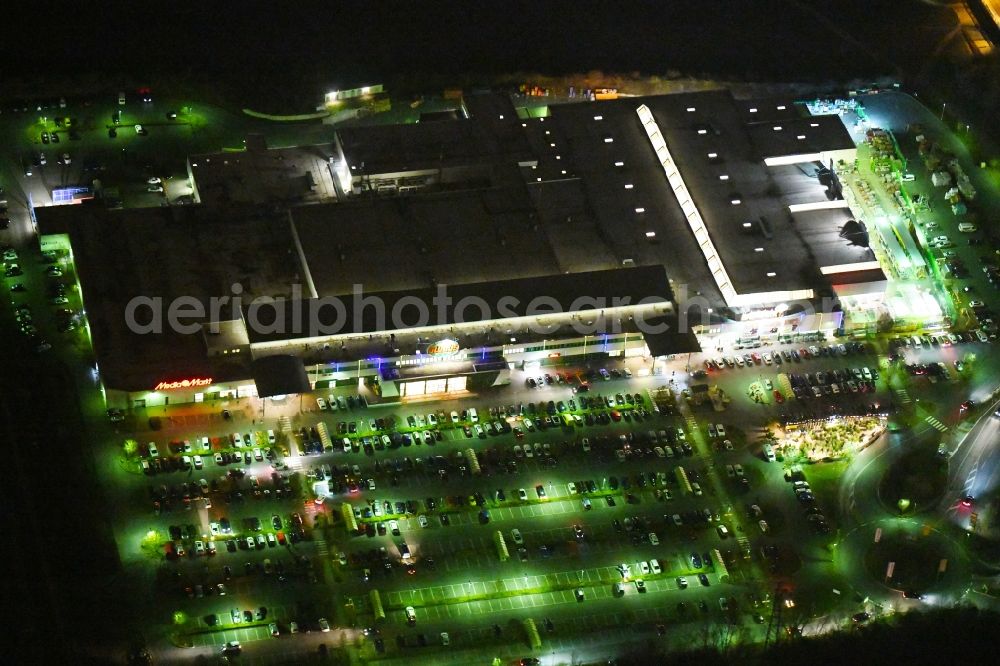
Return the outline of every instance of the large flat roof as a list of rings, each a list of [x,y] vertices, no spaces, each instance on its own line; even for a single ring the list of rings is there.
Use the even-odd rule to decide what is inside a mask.
[[[871,248],[853,244],[850,238],[840,236],[845,223],[854,218],[848,209],[826,209],[820,210],[798,212],[793,215],[795,231],[811,249],[816,265],[821,268],[825,267],[860,264],[877,260]]]
[[[262,137],[250,136],[247,141],[247,149],[243,151],[230,151],[190,156],[188,160],[200,200],[204,203],[215,205],[237,204],[304,203],[336,198],[337,194],[328,162],[335,153],[331,144],[327,144],[281,148],[267,148]]]
[[[297,277],[289,255],[290,242],[286,215],[270,216],[258,207],[229,207],[221,209],[197,205],[117,210],[109,210],[97,204],[40,208],[36,211],[41,235],[66,233],[70,239],[99,367],[112,386],[132,390],[150,389],[163,379],[165,370],[176,374],[172,379],[208,375],[218,380],[245,375],[246,367],[208,358],[202,333],[181,334],[164,325],[162,333],[135,333],[126,324],[126,307],[135,297],[161,299],[165,310],[176,298],[185,297],[207,305],[211,297],[233,295],[232,285],[239,283],[243,298],[250,299],[260,296],[292,296]],[[143,322],[148,309],[140,308],[135,319]],[[221,309],[222,318],[232,317],[231,307]]]
[[[722,301],[722,296],[635,110],[643,103],[650,109],[737,292],[743,294],[811,289],[822,283],[808,244],[797,236],[782,189],[789,185],[809,190],[819,198],[825,195],[802,173],[798,185],[788,171],[775,172],[764,164],[761,141],[754,142],[755,127],[769,117],[780,117],[783,124],[798,123],[802,110],[790,102],[736,101],[727,90],[551,106],[552,118],[528,121],[528,130],[545,138],[536,142],[548,147],[547,155],[539,157],[539,168],[552,178],[565,169],[580,178],[604,235],[612,239],[620,256],[634,258],[638,264],[661,263],[669,267],[672,280],[687,283],[690,292],[700,292]],[[838,118],[824,118],[813,148],[819,149],[828,138],[832,147],[841,148],[847,130],[835,131],[831,123],[841,123]]]
[[[501,94],[469,95],[463,103],[470,116],[462,119],[406,124],[358,126],[337,129],[337,136],[351,175],[393,173],[495,162],[530,160],[531,154],[520,127],[520,122],[509,99]]]
[[[854,142],[839,116],[832,115],[763,120],[747,124],[746,127],[756,153],[765,158],[801,154],[810,154],[831,151],[851,149],[855,147]]]
[[[574,210],[586,210],[579,189],[569,182],[552,188],[551,198],[565,203],[560,215],[537,215],[531,193],[523,186],[391,198],[359,199],[340,204],[298,207],[291,211],[309,271],[319,296],[348,294],[356,283],[362,283],[367,292],[397,291],[441,284],[483,283],[525,277],[620,267],[584,214],[572,216]]]
[[[567,274],[544,274],[531,277],[462,284],[447,285],[447,301],[436,300],[441,294],[436,287],[389,292],[365,291],[362,295],[367,302],[377,301],[385,305],[379,310],[358,300],[349,291],[336,296],[343,309],[331,307],[331,298],[308,299],[294,306],[290,303],[266,304],[246,314],[250,340],[253,344],[300,338],[381,333],[414,328],[419,319],[415,303],[423,303],[430,317],[421,327],[443,327],[455,324],[479,324],[495,320],[535,316],[545,320],[545,314],[583,312],[596,316],[605,308],[658,303],[671,304],[672,296],[665,272],[661,265]],[[398,309],[405,325],[395,321],[392,315]],[[262,324],[260,331],[254,322]]]

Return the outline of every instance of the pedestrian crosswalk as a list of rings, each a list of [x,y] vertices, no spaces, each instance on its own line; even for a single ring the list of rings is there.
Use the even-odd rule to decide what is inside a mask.
[[[926,416],[925,421],[938,430],[944,432],[948,430],[948,426],[944,425],[941,421],[932,416]]]
[[[279,418],[279,428],[282,433],[289,435],[292,433],[292,426],[290,416],[284,415]]]
[[[908,404],[912,402],[912,401],[906,389],[904,387],[899,389],[893,389],[894,394],[895,393],[901,404]]]
[[[325,539],[319,538],[314,538],[313,542],[316,548],[317,554],[325,558],[329,553],[328,547]]]

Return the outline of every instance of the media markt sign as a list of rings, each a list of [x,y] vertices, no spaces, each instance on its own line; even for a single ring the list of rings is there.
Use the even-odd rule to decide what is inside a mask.
[[[460,349],[460,345],[456,340],[450,339],[445,339],[434,343],[429,346],[427,353],[432,356],[445,357],[455,355]]]
[[[175,381],[162,381],[157,384],[153,390],[155,391],[194,388],[209,386],[213,383],[213,378],[192,378]]]

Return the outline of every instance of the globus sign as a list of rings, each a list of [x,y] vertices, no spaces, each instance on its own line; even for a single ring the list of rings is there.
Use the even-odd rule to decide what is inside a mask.
[[[433,356],[450,356],[456,354],[460,349],[460,345],[456,340],[450,339],[445,339],[434,343],[429,346],[427,353]]]
[[[192,378],[175,381],[162,381],[157,384],[153,390],[156,391],[204,387],[213,384],[213,378]]]

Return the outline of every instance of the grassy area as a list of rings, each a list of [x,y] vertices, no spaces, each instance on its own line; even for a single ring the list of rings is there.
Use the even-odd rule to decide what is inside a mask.
[[[930,506],[944,491],[947,481],[947,462],[937,455],[937,442],[927,442],[907,450],[895,460],[880,481],[879,490],[883,501],[894,506],[901,499],[910,500],[913,509]]]
[[[824,507],[833,507],[837,505],[841,478],[850,463],[846,458],[831,462],[824,462],[802,466],[804,475],[820,505]]]

